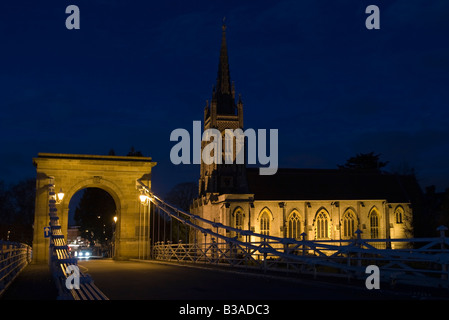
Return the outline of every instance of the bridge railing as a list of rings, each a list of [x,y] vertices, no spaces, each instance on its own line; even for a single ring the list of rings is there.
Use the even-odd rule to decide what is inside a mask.
[[[94,284],[89,275],[81,273],[78,267],[76,258],[71,257],[61,227],[57,213],[56,202],[56,195],[54,189],[53,179],[50,177],[49,190],[49,205],[50,227],[50,270],[53,276],[58,292],[58,299],[65,300],[109,300]]]
[[[138,181],[143,191],[148,194],[151,201],[157,209],[156,211],[187,226],[193,235],[188,243],[155,242],[152,247],[152,259],[181,262],[202,263],[259,269],[266,272],[270,270],[291,273],[309,274],[315,276],[323,275],[353,279],[366,279],[366,270],[368,265],[376,265],[380,271],[380,280],[392,284],[406,284],[449,289],[449,239],[445,235],[446,227],[437,228],[441,236],[430,238],[393,239],[362,239],[362,232],[357,229],[354,239],[344,240],[328,240],[318,241],[306,240],[306,234],[302,233],[302,239],[283,238],[260,234],[247,230],[243,230],[224,225],[178,209],[152,194],[144,184]]]
[[[8,242],[0,241],[0,298],[6,290],[13,281],[19,274],[31,261],[31,255],[32,251],[31,247],[25,244],[14,242]]]
[[[330,276],[351,279],[366,279],[365,269],[369,265],[377,265],[380,270],[381,281],[394,285],[400,283],[405,284],[432,287],[449,288],[448,274],[449,256],[449,238],[443,237],[416,239],[395,239],[395,241],[406,243],[410,246],[406,249],[379,249],[373,246],[372,238],[368,241],[360,238],[342,241],[316,241],[285,239],[278,241],[267,240],[250,243],[239,241],[234,238],[218,242],[212,237],[210,242],[194,243],[170,243],[158,242],[153,247],[153,259],[187,263],[201,263],[249,269],[257,269],[264,272],[271,271],[302,274],[308,274],[314,276]],[[377,243],[385,243],[386,239],[375,239]]]

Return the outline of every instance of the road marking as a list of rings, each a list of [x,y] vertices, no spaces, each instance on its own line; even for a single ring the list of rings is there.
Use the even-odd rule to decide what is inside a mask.
[[[83,270],[82,271],[83,273],[87,273],[88,272],[88,268],[80,264],[78,264],[79,268]]]

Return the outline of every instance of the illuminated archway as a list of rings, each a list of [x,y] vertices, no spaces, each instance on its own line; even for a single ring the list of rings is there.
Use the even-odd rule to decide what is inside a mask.
[[[106,156],[39,153],[37,158],[32,159],[37,171],[36,186],[36,199],[33,244],[33,261],[38,262],[48,261],[49,255],[49,239],[45,237],[44,230],[49,224],[48,201],[48,186],[50,177],[54,177],[55,190],[62,190],[66,196],[57,205],[57,212],[60,219],[63,234],[67,237],[68,214],[70,200],[76,192],[82,189],[92,187],[103,189],[110,194],[116,203],[117,216],[115,245],[116,249],[116,257],[120,259],[138,257],[139,202],[138,200],[139,192],[136,188],[136,181],[141,180],[149,187],[151,187],[151,168],[157,164],[149,157]]]
[[[115,227],[114,216],[118,222],[117,211],[117,204],[111,194],[102,188],[92,187],[87,187],[76,192],[71,199],[66,199],[69,203],[68,218],[68,231],[67,244],[75,249],[79,246],[84,246],[88,245],[93,247],[92,255],[101,256],[113,257],[113,244],[115,232]]]

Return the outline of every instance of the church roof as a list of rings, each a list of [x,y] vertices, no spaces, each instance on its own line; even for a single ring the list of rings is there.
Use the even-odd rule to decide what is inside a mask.
[[[416,180],[413,176],[408,176],[376,172],[365,172],[337,169],[292,169],[280,168],[275,175],[259,175],[259,168],[247,168],[247,180],[250,193],[254,193],[255,200],[359,200],[384,199],[391,203],[408,203],[412,202],[414,198],[421,194],[421,190]]]

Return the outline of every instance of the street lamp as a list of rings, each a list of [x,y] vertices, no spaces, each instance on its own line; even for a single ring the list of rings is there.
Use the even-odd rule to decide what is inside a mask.
[[[139,196],[141,203],[142,204],[144,205],[149,203],[150,199],[151,198],[147,195],[143,193]]]
[[[116,226],[118,218],[119,217],[115,216],[113,218],[114,223],[112,225],[112,233],[111,246],[111,250],[110,254],[113,259],[116,255],[116,240],[117,242],[116,235]]]
[[[62,190],[62,188],[60,188],[60,190],[57,194],[57,203],[63,202],[62,201],[63,199],[65,194],[64,193]]]

